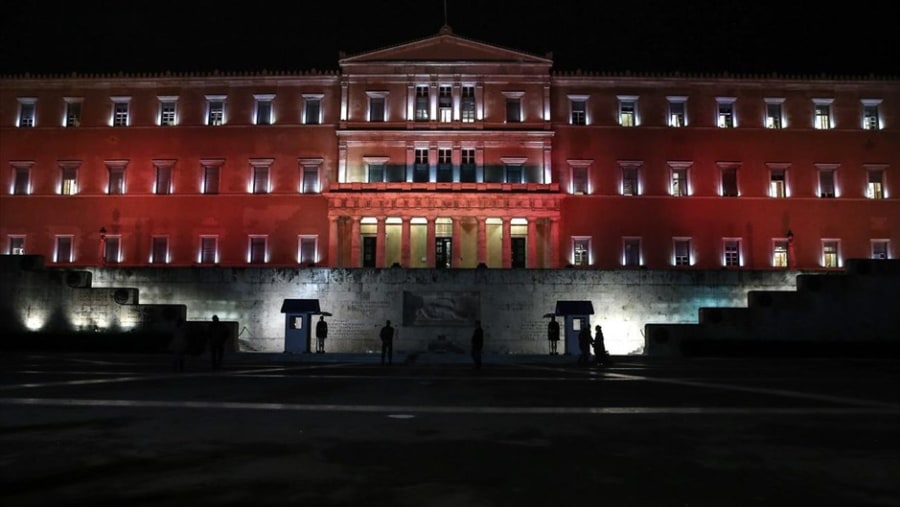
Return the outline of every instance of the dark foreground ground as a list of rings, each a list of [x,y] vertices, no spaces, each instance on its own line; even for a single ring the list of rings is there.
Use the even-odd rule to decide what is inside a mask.
[[[129,506],[284,505],[339,506],[527,506],[603,505],[614,506],[898,506],[900,500],[900,363],[894,358],[730,358],[666,361],[624,356],[605,369],[577,367],[569,357],[487,357],[483,369],[475,371],[464,356],[419,356],[414,363],[398,357],[392,366],[381,366],[375,356],[229,354],[224,370],[212,371],[205,357],[190,356],[185,373],[174,373],[165,354],[16,353],[0,354],[0,504],[11,506],[53,505]]]

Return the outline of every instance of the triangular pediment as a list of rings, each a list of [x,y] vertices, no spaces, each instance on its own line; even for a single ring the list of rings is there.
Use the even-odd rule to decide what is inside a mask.
[[[339,65],[394,62],[435,62],[486,63],[509,62],[544,65],[548,66],[552,65],[552,59],[476,41],[455,35],[445,26],[437,35],[359,54],[340,59]]]

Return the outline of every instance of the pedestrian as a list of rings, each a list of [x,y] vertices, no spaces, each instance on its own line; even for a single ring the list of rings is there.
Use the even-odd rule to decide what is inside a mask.
[[[387,360],[387,364],[392,364],[392,353],[393,345],[394,329],[391,325],[391,321],[387,319],[386,325],[381,328],[380,333],[380,338],[382,343],[381,358],[381,363],[383,366]]]
[[[604,338],[601,326],[596,324],[593,342],[593,346],[596,365],[604,366],[608,364],[609,355],[605,348]]]
[[[324,319],[324,315],[322,315],[317,323],[315,332],[317,341],[316,349],[316,353],[325,353],[325,341],[327,337],[328,329],[327,323]]]
[[[578,360],[578,364],[582,366],[588,365],[590,361],[590,349],[592,343],[588,320],[582,318],[578,339],[580,354]]]
[[[558,355],[558,344],[560,337],[560,331],[559,322],[555,320],[555,315],[551,316],[551,320],[548,324],[548,336],[550,351],[550,355]]]
[[[471,340],[471,354],[474,364],[474,369],[480,369],[482,364],[482,356],[484,341],[484,333],[480,320],[475,321],[476,326],[473,332]]]
[[[185,355],[188,348],[188,338],[186,334],[185,323],[184,319],[179,317],[176,321],[169,347],[169,349],[173,354],[173,370],[177,372],[184,372]]]
[[[210,348],[210,356],[212,369],[220,369],[222,365],[224,354],[224,350],[228,337],[228,330],[224,323],[222,323],[217,315],[213,315],[212,320],[208,328],[208,336],[207,340]]]

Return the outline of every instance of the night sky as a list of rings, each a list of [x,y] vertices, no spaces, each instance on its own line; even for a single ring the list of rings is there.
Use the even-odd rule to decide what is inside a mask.
[[[556,70],[758,73],[900,76],[900,27],[887,2],[860,0],[835,4],[846,12],[839,12],[829,3],[802,2],[672,1],[631,0],[615,3],[604,0],[554,0],[543,10],[536,10],[537,1],[446,0],[447,22],[458,36],[542,55],[552,50]],[[234,71],[336,69],[339,49],[352,54],[411,41],[436,34],[444,23],[444,0],[371,1],[362,6],[325,0],[232,2],[180,1],[70,1],[23,0],[4,3],[0,36],[0,74],[93,72]]]

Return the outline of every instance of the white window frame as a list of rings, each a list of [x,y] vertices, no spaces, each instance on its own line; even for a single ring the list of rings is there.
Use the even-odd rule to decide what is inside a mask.
[[[771,250],[772,254],[771,261],[771,266],[774,268],[790,268],[790,239],[786,237],[780,237],[771,239]]]
[[[388,102],[389,92],[385,91],[367,91],[367,122],[381,123],[389,121],[388,114]],[[373,100],[377,100],[380,99],[382,105],[381,118],[376,120],[374,109],[373,111]]]
[[[157,265],[162,264],[169,264],[171,260],[170,255],[170,244],[168,235],[152,235],[151,237],[149,263]],[[162,243],[163,259],[157,259],[157,247],[160,240]]]
[[[523,98],[525,93],[524,91],[503,91],[502,93],[505,98],[504,103],[504,123],[521,123],[525,121],[525,117],[524,102]],[[518,118],[510,119],[510,115],[509,108],[512,103],[518,103]]]
[[[175,185],[174,187],[175,172],[174,170],[175,160],[152,160],[155,171],[154,186],[153,193],[157,195],[169,195],[174,193]]]
[[[694,259],[692,241],[692,237],[673,237],[672,250],[672,265],[676,267],[691,267],[694,263]],[[679,255],[679,245],[684,245],[687,249],[686,262],[681,262],[681,255]]]
[[[643,194],[642,175],[642,170],[643,162],[641,161],[619,160],[617,164],[619,168],[620,177],[619,186],[619,195],[626,196],[639,196]],[[630,172],[633,171],[634,176],[633,189],[633,193],[626,193],[626,173]]]
[[[178,96],[158,96],[159,108],[159,112],[157,120],[159,126],[176,126],[178,123]],[[171,106],[171,111],[169,110],[169,106]]]
[[[275,115],[274,104],[275,94],[254,94],[253,124],[259,126],[275,125]]]
[[[786,128],[786,119],[784,113],[784,106],[785,98],[764,98],[765,106],[763,122],[764,128],[775,129],[781,129]],[[777,117],[773,118],[770,114],[770,107],[774,107],[777,107]]]
[[[36,107],[37,97],[17,97],[18,106],[16,126],[20,128],[31,128],[37,126],[37,109]]]
[[[738,128],[738,119],[736,111],[736,97],[716,97],[716,126],[719,128]]]
[[[722,266],[728,268],[740,268],[743,264],[743,243],[741,238],[737,237],[727,237],[722,239]],[[736,247],[736,251],[737,252],[732,252],[730,248],[733,243]],[[731,259],[732,253],[737,256],[733,264]]]
[[[569,125],[583,126],[590,125],[590,120],[588,112],[588,103],[589,95],[573,95],[568,95],[569,105]],[[577,116],[578,110],[577,112],[575,105],[577,104],[581,104],[583,108]]]
[[[262,195],[271,193],[272,178],[271,175],[271,167],[275,159],[251,159],[249,162],[250,168],[250,172],[247,191],[251,194],[258,195]],[[261,170],[265,170],[265,181],[264,188],[258,187],[257,176]]]
[[[216,235],[201,235],[199,239],[197,258],[197,263],[207,265],[219,263],[218,236]],[[212,255],[213,259],[211,260],[206,258],[207,255]]]
[[[107,195],[122,195],[126,194],[127,187],[126,170],[128,162],[127,160],[106,160],[105,164],[107,168],[107,180],[106,191]],[[118,186],[115,185],[116,181],[113,177],[115,175],[119,175]]]
[[[568,159],[567,163],[569,167],[569,186],[568,191],[570,195],[589,195],[593,193],[591,175],[591,166],[593,163],[593,159]],[[575,184],[576,179],[575,176],[576,171],[584,171],[585,180],[583,189],[577,188]]]
[[[65,115],[63,119],[63,125],[68,128],[80,127],[83,111],[83,98],[79,97],[64,97],[65,107]]]
[[[318,235],[311,235],[306,234],[302,235],[298,235],[297,252],[297,260],[298,264],[304,265],[312,267],[318,264],[320,260],[318,245]],[[309,247],[310,242],[312,243],[313,257],[310,259],[304,258],[304,246]]]
[[[12,234],[8,236],[8,244],[7,253],[10,255],[25,255],[26,251],[26,247],[25,244],[26,240],[26,236],[21,234]]]
[[[878,260],[883,259],[888,259],[892,258],[891,251],[891,244],[890,239],[875,238],[870,240],[870,258]]]
[[[206,95],[206,111],[204,124],[207,126],[222,126],[227,124],[227,95]],[[220,105],[222,109],[214,108],[215,105]]]
[[[269,262],[269,254],[268,236],[263,234],[248,234],[247,253],[247,263],[255,265],[266,264]],[[261,245],[263,258],[262,260],[254,257],[255,249],[260,247],[260,241]]]
[[[791,196],[789,181],[790,163],[767,163],[769,177],[768,196],[771,198],[786,198]],[[780,172],[782,176],[779,193],[779,186],[775,177]]]
[[[887,165],[883,164],[865,164],[863,167],[866,173],[866,185],[864,194],[867,199],[872,199],[877,200],[886,199],[890,196],[887,191],[886,179],[887,173]],[[878,174],[880,177],[880,182],[873,181],[873,174]]]
[[[736,162],[718,162],[717,165],[719,169],[719,197],[741,197],[740,180],[740,164]],[[735,186],[733,195],[726,193],[726,184],[725,177],[726,171],[730,171],[733,170],[735,175]]]
[[[130,106],[131,100],[131,96],[116,96],[110,98],[112,103],[112,109],[110,119],[110,126],[115,127],[126,127],[131,125],[131,110]]]
[[[74,235],[68,234],[63,234],[59,235],[55,235],[54,244],[53,262],[59,264],[69,264],[73,262],[75,254],[74,241]],[[63,258],[63,254],[61,252],[61,241],[68,241],[68,255]]]
[[[201,193],[205,195],[216,195],[221,193],[222,170],[224,165],[224,159],[202,159],[199,161],[201,170],[200,179],[200,185]],[[211,176],[215,176],[214,182],[210,182]]]
[[[635,127],[640,126],[639,101],[639,95],[617,95],[617,121],[618,125],[625,127]],[[630,126],[625,120],[626,116],[624,109],[625,104],[630,104],[631,108],[631,122]]]
[[[593,265],[593,259],[592,238],[589,236],[572,236],[570,244],[570,261],[572,266],[577,267],[588,267]],[[576,249],[579,244],[585,244],[586,251],[576,250]],[[579,262],[580,256],[585,256],[583,262]]]
[[[638,236],[626,236],[622,238],[621,263],[622,267],[641,267],[643,264],[642,249],[642,238]],[[633,254],[630,250],[636,246],[637,253]],[[631,262],[632,255],[636,255],[635,262]]]
[[[324,93],[306,93],[302,95],[303,103],[303,113],[302,123],[305,125],[322,125],[324,118],[324,109],[323,105]],[[311,105],[314,103],[318,105],[318,112],[311,112]],[[311,116],[315,116],[315,118],[311,118]]]
[[[835,128],[832,103],[833,105],[834,98],[814,98],[812,100],[814,105],[813,110],[813,115],[812,120],[813,128],[820,130],[829,130]],[[819,114],[821,108],[826,108],[827,114],[823,116]],[[825,122],[823,124],[823,117]]]
[[[838,176],[839,164],[832,164],[816,163],[817,173],[816,183],[817,187],[815,195],[820,198],[836,198],[840,197],[840,190],[838,182]],[[822,185],[823,175],[827,173],[831,173],[832,195],[826,195]]]
[[[828,269],[837,269],[841,268],[843,264],[841,256],[841,243],[840,239],[832,238],[823,238],[821,241],[821,267]],[[835,250],[833,253],[828,251],[833,246]],[[835,258],[832,259],[832,254]]]
[[[321,168],[324,163],[324,158],[298,158],[299,175],[298,188],[298,192],[302,194],[316,194],[321,192]],[[314,172],[315,176],[310,188],[310,182],[306,180],[310,172]]]
[[[669,190],[670,196],[677,197],[686,197],[692,195],[692,190],[690,180],[691,174],[692,162],[682,161],[669,161],[668,164],[670,169],[669,174]],[[675,174],[683,171],[684,174],[683,191],[676,191]]]
[[[667,96],[667,114],[666,123],[669,127],[680,128],[688,126],[687,103],[688,97],[684,96]]]
[[[60,168],[60,181],[56,192],[60,195],[74,195],[78,194],[78,184],[79,170],[81,163],[80,161],[59,161],[58,164]]]
[[[34,165],[34,161],[15,161],[10,164],[12,168],[12,176],[10,180],[9,195],[30,195],[33,189],[32,184],[31,172]]]
[[[882,99],[862,99],[861,123],[861,127],[866,130],[880,130],[884,128],[882,122],[881,107]],[[870,117],[867,113],[870,109],[875,111],[874,117]]]

